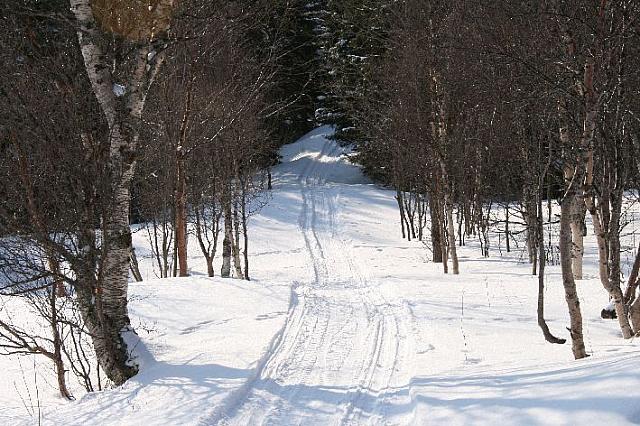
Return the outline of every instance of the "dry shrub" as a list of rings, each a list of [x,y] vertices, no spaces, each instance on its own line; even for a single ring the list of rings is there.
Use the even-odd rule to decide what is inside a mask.
[[[147,41],[152,40],[169,28],[172,15],[175,9],[176,0],[92,0],[92,7],[95,18],[104,31],[116,34],[133,41]]]

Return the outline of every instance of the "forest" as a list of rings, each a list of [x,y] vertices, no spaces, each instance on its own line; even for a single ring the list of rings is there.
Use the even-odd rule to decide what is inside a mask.
[[[273,302],[255,295],[234,302],[230,285],[252,292],[274,282],[289,305],[251,316],[275,322],[263,335],[272,340],[253,377],[202,418],[159,420],[159,424],[425,424],[418,397],[412,416],[392,420],[394,374],[383,380],[384,368],[351,367],[361,372],[356,386],[345,378],[353,356],[348,340],[363,354],[379,340],[375,355],[357,355],[362,366],[401,358],[385,351],[386,343],[411,339],[417,348],[429,323],[413,307],[451,296],[443,305],[458,309],[465,365],[484,362],[469,355],[472,338],[465,329],[475,290],[491,306],[491,272],[499,276],[502,297],[517,300],[535,332],[522,333],[523,345],[535,340],[558,360],[606,359],[603,347],[637,356],[634,339],[640,332],[640,161],[640,3],[635,0],[454,1],[392,0],[2,0],[0,12],[0,352],[25,383],[24,359],[49,378],[60,400],[85,400],[82,395],[124,389],[144,374],[146,356],[160,362],[143,324],[130,313],[132,303],[156,303],[158,319],[180,304],[181,292],[139,302],[137,289],[158,289],[204,280],[184,312],[206,310],[196,328],[219,320],[224,304],[259,310]],[[5,421],[41,422],[40,400],[27,402],[15,383],[0,391],[22,401]],[[344,410],[339,421],[311,411],[310,394]],[[489,417],[443,417],[430,418],[434,424],[491,424]],[[625,403],[626,418],[610,420],[614,425],[640,420],[640,404]],[[571,419],[514,418],[514,424],[572,424]],[[344,380],[348,397],[322,394],[316,387],[336,385]],[[360,324],[356,302],[366,308],[370,320],[349,335],[349,323]],[[380,259],[383,235],[388,244],[411,250],[412,258],[399,249]],[[327,312],[325,327],[332,340],[311,332]],[[640,377],[634,374],[623,390],[631,399]],[[402,281],[415,259],[426,270]],[[315,361],[300,375],[310,354],[322,351],[324,361]],[[521,326],[497,312],[505,331]],[[437,293],[425,297],[419,289],[438,282]],[[70,415],[50,424],[84,422]],[[600,343],[588,330],[598,327],[604,337]],[[330,362],[337,349],[346,351],[340,361]],[[453,296],[457,283],[472,286]],[[284,270],[304,266],[308,275]],[[422,374],[407,373],[406,384]],[[384,280],[372,271],[386,268]],[[284,382],[296,390],[276,388]]]

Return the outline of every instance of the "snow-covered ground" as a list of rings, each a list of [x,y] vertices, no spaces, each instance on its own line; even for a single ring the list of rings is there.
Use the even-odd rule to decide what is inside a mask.
[[[39,415],[30,416],[25,407],[40,399],[43,424],[64,425],[192,425],[457,424],[640,424],[640,377],[637,342],[621,340],[616,321],[601,320],[598,313],[608,299],[596,276],[593,241],[587,237],[586,279],[579,283],[589,359],[573,362],[570,345],[546,344],[536,322],[537,281],[519,251],[483,259],[475,240],[460,249],[461,275],[444,276],[439,265],[428,262],[424,245],[399,238],[399,217],[392,192],[369,183],[343,155],[344,150],[324,137],[331,129],[321,128],[283,149],[283,163],[276,172],[272,201],[251,221],[252,282],[204,277],[206,269],[194,243],[191,253],[192,278],[153,280],[131,285],[131,316],[152,357],[139,375],[120,388],[84,396],[72,404],[59,401],[46,373],[34,376],[32,361],[23,357],[21,369],[12,358],[0,358],[0,424],[37,423]],[[568,338],[568,321],[558,266],[547,269],[546,315],[553,333]],[[142,260],[143,275],[153,277],[152,262]],[[145,236],[138,233],[135,243],[144,254]],[[33,377],[39,377],[37,399]]]

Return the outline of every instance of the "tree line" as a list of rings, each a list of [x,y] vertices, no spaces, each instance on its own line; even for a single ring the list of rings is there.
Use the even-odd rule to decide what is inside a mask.
[[[509,245],[509,208],[523,218],[531,271],[539,276],[538,320],[548,342],[564,342],[551,334],[544,320],[545,224],[556,220],[542,205],[555,199],[560,204],[558,245],[566,300],[571,320],[570,333],[575,358],[587,357],[583,340],[582,319],[576,281],[582,279],[583,238],[587,231],[584,218],[588,212],[597,243],[599,278],[612,303],[623,338],[631,338],[640,328],[640,306],[636,297],[638,260],[634,266],[625,293],[622,289],[621,252],[622,215],[625,191],[638,188],[639,91],[640,5],[630,0],[518,2],[508,1],[485,2],[461,1],[451,2],[407,0],[399,2],[379,2],[377,11],[358,21],[361,36],[375,28],[378,36],[366,45],[358,43],[358,34],[348,40],[364,86],[353,99],[340,99],[358,150],[358,157],[367,172],[396,189],[403,238],[431,239],[433,261],[442,263],[444,272],[460,273],[456,246],[463,245],[466,237],[478,234],[485,256],[488,252],[489,211],[499,203],[505,206],[506,241]],[[371,3],[355,2],[365,11]],[[422,235],[429,223],[429,235]],[[340,90],[339,82],[330,87]]]

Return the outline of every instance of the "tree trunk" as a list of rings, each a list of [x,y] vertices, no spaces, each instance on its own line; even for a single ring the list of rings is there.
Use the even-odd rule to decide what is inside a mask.
[[[571,257],[572,269],[575,279],[580,280],[583,278],[583,255],[584,251],[583,240],[583,228],[585,211],[584,210],[584,203],[581,194],[577,194],[577,190],[573,190],[574,194],[568,202],[571,202],[567,207],[567,212],[572,241],[571,248]],[[564,149],[570,150],[571,145],[571,140],[567,123],[563,123],[560,129],[560,139]],[[563,173],[565,182],[569,185],[573,184],[574,179],[577,179],[575,175],[576,171],[571,164],[565,165]],[[563,99],[562,108],[564,109],[565,102]],[[578,182],[574,185],[579,185],[583,182]],[[585,176],[581,172],[579,176]]]
[[[240,253],[240,224],[238,208],[238,204],[234,202],[233,213],[233,232],[234,236],[232,244],[232,248],[233,262],[235,270],[235,274],[236,278],[242,279],[244,275],[242,271]]]
[[[51,318],[51,324],[50,322],[53,338],[53,345],[54,349],[53,356],[58,386],[59,391],[62,397],[69,400],[74,399],[67,387],[65,376],[65,370],[63,358],[63,344],[59,329],[58,310],[56,301],[57,297],[57,290],[55,287],[50,290]]]
[[[506,245],[506,249],[507,253],[511,253],[510,242],[510,229],[509,224],[510,226],[509,207],[509,202],[507,202],[505,208],[505,231]]]
[[[158,227],[156,218],[154,217],[152,221],[153,236],[147,225],[148,235],[152,250],[159,269],[160,274],[160,278],[165,278],[164,272],[165,270],[162,260],[161,252],[159,243],[158,238]]]
[[[161,227],[162,229],[162,272],[162,278],[168,278],[173,263],[170,260],[171,248],[173,245],[172,243],[174,239],[173,237],[174,233],[173,226],[169,222],[165,214],[163,218]]]
[[[176,220],[176,213],[174,208],[173,226],[175,230],[176,237],[173,241],[172,260],[172,272],[171,276],[173,277],[177,277],[178,275],[178,241],[177,237]]]
[[[545,255],[545,251],[544,246],[540,252],[539,244],[544,244],[543,214],[541,204],[542,195],[540,191],[536,195],[537,201],[534,208],[532,200],[532,191],[525,191],[528,199],[525,200],[524,214],[525,222],[527,226],[527,246],[529,254],[529,259],[532,265],[532,275],[543,274],[546,263],[546,259],[539,260],[540,254]],[[543,184],[539,182],[540,188]],[[535,211],[535,217],[532,216]],[[544,263],[544,266],[540,266]]]
[[[595,234],[597,242],[599,262],[599,274],[602,285],[608,292],[615,309],[623,337],[626,339],[633,337],[633,332],[631,328],[623,300],[623,295],[619,283],[617,284],[610,280],[608,267],[607,244],[605,236],[605,231],[602,223],[602,219],[595,205],[592,192],[593,160],[593,153],[589,152],[587,160],[587,177],[586,182],[587,194],[585,198],[586,205],[591,215]]]
[[[204,234],[207,232],[206,227],[206,218],[203,216],[207,213],[203,212],[201,215],[200,209],[203,207],[199,206],[194,206],[196,222],[195,227],[196,238],[202,253],[205,259],[207,267],[207,273],[209,277],[214,277],[215,273],[214,271],[213,262],[215,251],[215,246],[212,254],[210,251],[210,243],[208,248],[205,243],[205,239]],[[215,223],[213,231],[215,239]],[[214,214],[214,221],[215,219],[215,212]]]
[[[448,263],[448,243],[446,223],[446,215],[443,200],[439,200],[438,206],[439,226],[440,224],[438,231],[440,235],[440,247],[442,259],[443,271],[447,275],[449,270]]]
[[[130,265],[130,269],[132,274],[134,278],[137,282],[142,282],[143,278],[141,274],[139,269],[139,265],[134,247],[133,246],[131,252]]]
[[[634,330],[640,330],[640,298],[636,298],[634,302],[630,305],[629,309],[629,313],[632,325]]]
[[[481,235],[480,235],[483,241],[483,256],[488,258],[490,255],[490,244],[489,235],[488,218],[485,218],[481,213],[481,223],[480,227]],[[491,210],[491,206],[490,205],[487,211],[487,216]]]
[[[579,300],[576,287],[574,274],[572,268],[572,243],[570,221],[575,194],[573,189],[569,189],[561,203],[560,230],[560,242],[559,240],[563,284],[570,317],[570,331],[572,342],[572,349],[575,359],[585,358],[587,355],[584,343],[582,327],[582,318]]]
[[[624,295],[624,303],[628,306],[635,301],[636,294],[636,290],[638,286],[638,277],[640,269],[640,245],[639,245],[633,265],[628,280],[626,289]],[[635,325],[634,326],[634,330],[639,330]]]
[[[545,179],[551,165],[552,158],[549,154],[544,170],[538,176],[538,183],[536,192],[535,213],[535,229],[533,223],[529,223],[529,232],[530,236],[535,235],[535,244],[538,249],[537,259],[539,264],[538,271],[538,295],[537,318],[538,324],[542,331],[546,341],[555,344],[562,344],[566,343],[566,339],[561,339],[554,336],[550,331],[544,316],[544,296],[545,286],[544,281],[545,277],[546,257],[544,241],[544,216],[542,199],[543,197],[543,187]],[[533,213],[531,197],[527,197],[527,202],[530,210],[524,214],[529,215],[529,221],[532,219],[530,215]],[[542,153],[542,144],[540,141],[538,162],[541,163]],[[551,151],[551,144],[548,149]]]
[[[431,234],[433,257],[433,263],[442,263],[443,261],[441,235],[441,224],[439,219],[438,210],[439,206],[434,196],[430,197],[430,206],[429,206],[431,221]]]
[[[572,211],[570,225],[572,237],[572,265],[574,276],[576,280],[583,280],[584,235],[583,231],[584,227],[584,215],[585,215],[583,206],[584,204],[581,199],[581,196],[577,195],[571,207]]]
[[[230,277],[231,271],[232,241],[233,241],[232,219],[232,210],[230,196],[228,187],[226,185],[225,189],[226,193],[223,197],[222,203],[224,223],[224,237],[222,245],[222,250],[223,262],[221,270],[221,277],[226,278]]]
[[[126,91],[121,101],[114,92],[115,82],[111,74],[112,67],[108,60],[108,55],[102,50],[106,40],[111,37],[103,32],[94,18],[91,0],[70,0],[70,6],[79,27],[77,35],[86,70],[93,92],[106,120],[109,130],[110,210],[103,216],[103,248],[99,274],[100,280],[94,288],[95,294],[87,294],[87,287],[79,305],[91,336],[98,362],[113,384],[120,385],[138,372],[138,366],[132,353],[133,348],[128,348],[125,337],[130,334],[135,334],[131,328],[128,313],[128,279],[132,242],[129,215],[131,199],[130,185],[135,169],[139,128],[147,94],[164,55],[152,52],[148,44],[136,46],[132,51],[134,62],[125,85]],[[95,276],[95,271],[86,271]]]
[[[396,197],[395,197],[398,204],[400,216],[401,227],[402,237],[403,239],[407,237],[405,230],[405,223],[404,204],[403,200],[402,193],[400,190],[396,190]]]
[[[609,266],[609,279],[613,285],[622,288],[621,277],[621,249],[620,236],[621,228],[620,223],[623,198],[623,191],[615,189],[611,195],[611,210],[609,217],[606,235],[608,241],[607,248]],[[623,295],[623,304],[625,303]]]
[[[523,217],[526,227],[526,243],[529,263],[530,262],[532,265],[533,272],[535,269],[537,248],[536,247],[537,217],[533,214],[537,207],[534,207],[533,192],[528,186],[523,191],[523,201],[522,205]],[[535,271],[533,274],[536,275]]]
[[[465,201],[463,207],[464,205],[464,213],[465,231],[465,235],[470,237],[474,231],[474,226],[473,222],[471,202],[469,201]],[[472,198],[476,197],[475,192]]]
[[[413,201],[414,197],[412,193],[408,191],[408,196],[404,198],[405,202],[405,210],[408,222],[407,226],[408,226],[411,238],[416,239],[417,237],[416,233],[415,220],[415,210],[413,206]]]
[[[459,274],[459,268],[456,245],[454,222],[453,221],[453,203],[451,199],[451,195],[445,189],[445,205],[447,221],[447,236],[449,252],[452,262],[452,271],[454,275]]]
[[[546,341],[553,344],[562,344],[566,343],[566,339],[556,338],[550,331],[544,316],[544,291],[545,287],[544,280],[545,279],[544,275],[546,263],[546,257],[544,243],[544,228],[543,221],[542,198],[542,194],[539,192],[537,207],[536,223],[537,227],[536,232],[538,251],[538,293],[537,316],[537,322],[542,331]]]
[[[131,234],[128,215],[130,199],[129,186],[130,176],[127,176],[126,184],[122,182],[116,196],[116,201],[113,214],[105,220],[103,231],[107,249],[103,256],[102,283],[97,288],[96,302],[99,306],[98,322],[90,331],[93,341],[96,354],[103,369],[107,375],[116,385],[120,385],[137,373],[138,367],[136,361],[130,358],[131,354],[125,339],[125,335],[133,333],[130,323],[127,301],[128,297],[128,286],[129,266],[131,250]]]
[[[243,185],[241,205],[241,215],[244,249],[243,253],[244,257],[244,279],[248,281],[250,280],[249,271],[249,263],[248,246],[249,242],[248,233],[247,201],[246,193],[246,189],[245,185]]]
[[[542,217],[538,217],[539,213],[537,204],[534,210],[532,199],[532,191],[528,190],[525,190],[523,195],[524,201],[522,205],[523,217],[526,228],[526,242],[529,261],[532,266],[532,275],[536,275],[539,273],[538,268],[539,261],[538,256],[539,256],[537,244],[544,240],[544,236],[537,235],[540,231],[538,221],[542,221]],[[541,199],[541,193],[536,196]],[[533,214],[535,210],[536,214],[534,218]]]
[[[189,120],[191,113],[192,87],[193,79],[188,71],[185,78],[188,78],[185,97],[183,114],[180,126],[178,145],[176,149],[176,192],[175,196],[176,224],[176,239],[177,253],[179,268],[179,276],[184,277],[188,276],[188,262],[187,258],[188,254],[187,229],[187,194],[186,163],[186,152],[187,134],[189,126]]]
[[[186,198],[187,192],[186,176],[184,155],[180,146],[178,149],[176,164],[176,177],[175,212],[176,217],[175,222],[175,237],[178,265],[178,273],[180,277],[184,277],[188,276],[187,243],[187,202]]]
[[[631,338],[633,334],[623,302],[623,295],[618,281],[612,282],[609,277],[607,243],[602,215],[595,206],[593,182],[594,166],[593,140],[596,126],[597,102],[594,87],[595,64],[593,58],[589,58],[585,66],[584,84],[586,91],[584,128],[581,142],[582,148],[586,151],[583,158],[585,170],[585,205],[591,216],[598,247],[599,263],[599,273],[602,284],[609,294],[617,315],[622,334],[625,339]]]
[[[421,194],[416,193],[416,209],[418,221],[417,222],[417,230],[418,232],[417,237],[419,241],[423,241],[423,230],[424,218],[425,214],[423,209],[424,207],[422,200]]]

